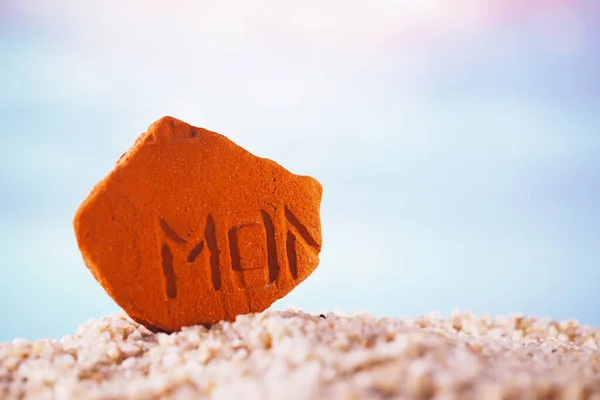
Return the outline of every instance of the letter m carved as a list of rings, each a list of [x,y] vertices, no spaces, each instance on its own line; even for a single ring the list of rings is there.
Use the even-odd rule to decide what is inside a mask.
[[[221,286],[221,272],[219,268],[219,258],[220,252],[217,246],[216,232],[215,223],[213,217],[209,214],[207,218],[204,233],[204,240],[195,243],[187,255],[187,262],[190,264],[194,262],[206,247],[210,253],[209,257],[212,285],[215,290],[220,290]],[[177,277],[174,270],[173,261],[173,253],[166,240],[162,243],[161,250],[161,260],[163,274],[165,278],[165,289],[167,297],[170,299],[177,297]],[[175,232],[162,217],[160,220],[160,226],[167,239],[172,242],[182,245],[189,245],[188,241]]]

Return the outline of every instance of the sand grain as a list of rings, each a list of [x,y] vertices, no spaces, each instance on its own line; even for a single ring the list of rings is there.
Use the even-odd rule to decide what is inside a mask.
[[[240,316],[234,323],[220,323],[209,330],[203,327],[190,327],[174,334],[153,334],[122,314],[110,315],[98,321],[92,320],[80,326],[75,333],[58,340],[42,340],[33,343],[17,339],[10,343],[0,344],[0,398],[73,399],[121,399],[204,398],[227,399],[354,399],[365,398],[502,399],[535,398],[558,399],[600,399],[600,330],[569,322],[529,319],[517,316],[492,318],[476,317],[469,313],[454,313],[449,319],[434,315],[405,319],[376,318],[366,314],[343,316],[332,314],[317,316],[291,310],[281,312],[268,310],[260,314]]]

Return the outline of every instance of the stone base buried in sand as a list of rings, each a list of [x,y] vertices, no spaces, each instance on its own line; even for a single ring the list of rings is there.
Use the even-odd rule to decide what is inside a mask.
[[[121,313],[96,321],[92,320],[80,326],[75,333],[58,340],[42,340],[33,343],[19,339],[0,345],[0,398],[70,399],[197,398],[238,399],[357,399],[361,398],[508,399],[526,398],[579,399],[600,399],[600,330],[570,322],[529,319],[515,316],[492,318],[456,313],[446,319],[434,315],[405,319],[376,318],[366,314],[352,316],[328,315],[310,315],[297,311],[280,312],[269,310],[259,314],[239,316],[234,323],[221,323],[208,330],[199,326],[186,328],[175,334],[153,334]]]

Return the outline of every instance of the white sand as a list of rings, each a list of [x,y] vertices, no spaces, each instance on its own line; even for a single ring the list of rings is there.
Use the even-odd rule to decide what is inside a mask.
[[[233,323],[222,323],[209,330],[203,327],[191,327],[171,335],[151,333],[121,314],[85,323],[75,333],[58,340],[43,340],[33,343],[17,339],[10,343],[0,344],[0,398],[71,399],[137,399],[172,398],[183,399],[206,398],[243,400],[264,398],[287,399],[431,398],[438,399],[600,399],[600,330],[568,322],[527,319],[521,317],[477,318],[470,314],[454,314],[446,320],[434,315],[409,319],[375,318],[369,315],[347,317],[328,314],[324,318],[295,311],[267,311],[261,314],[241,316]]]

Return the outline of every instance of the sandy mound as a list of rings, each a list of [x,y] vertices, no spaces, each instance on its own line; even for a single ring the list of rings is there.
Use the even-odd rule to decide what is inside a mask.
[[[267,311],[261,314],[241,316],[233,323],[221,323],[208,330],[203,327],[191,327],[173,335],[153,334],[121,314],[85,323],[75,333],[58,340],[44,340],[33,343],[17,339],[10,343],[0,344],[0,398],[105,399],[151,398],[284,399],[432,398],[439,399],[496,399],[531,398],[566,399],[600,398],[600,330],[568,322],[528,319],[516,316],[491,318],[456,313],[447,320],[435,315],[408,319],[375,318],[369,315],[341,316],[332,314],[315,316],[296,311]]]

